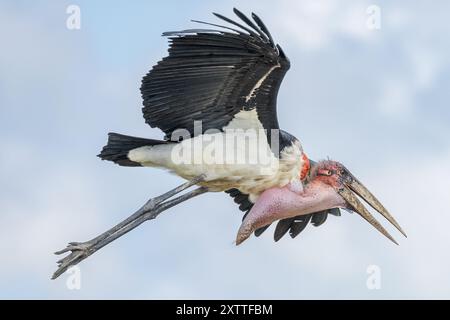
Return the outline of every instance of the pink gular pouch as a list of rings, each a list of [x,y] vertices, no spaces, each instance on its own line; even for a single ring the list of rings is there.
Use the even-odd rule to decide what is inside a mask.
[[[274,187],[266,190],[261,194],[244,220],[238,232],[236,240],[237,245],[241,243],[245,240],[256,230],[278,220],[313,213],[332,208],[346,208],[346,201],[337,193],[333,187],[322,183],[313,181],[307,185],[305,189],[299,189],[296,185],[290,184],[281,188]]]

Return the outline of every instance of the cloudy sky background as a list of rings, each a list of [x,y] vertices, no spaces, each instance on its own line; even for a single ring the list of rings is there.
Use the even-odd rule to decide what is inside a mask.
[[[432,6],[423,1],[276,1],[166,1],[161,2],[129,1],[0,1],[0,233],[0,298],[163,298],[287,298],[291,299],[330,298],[388,299],[393,298],[450,298],[450,109],[448,104],[450,92],[450,26],[447,21],[450,4],[445,1],[435,1]],[[344,213],[342,217],[332,217],[320,228],[308,227],[295,241],[287,237],[278,243],[272,241],[272,229],[259,239],[252,238],[237,249],[233,243],[242,215],[229,197],[223,194],[208,194],[174,208],[107,247],[81,264],[81,290],[69,290],[66,285],[67,274],[54,281],[49,280],[58,260],[52,253],[70,241],[86,241],[126,217],[149,198],[180,184],[181,179],[159,170],[120,167],[94,157],[105,143],[109,131],[154,138],[161,137],[160,131],[147,127],[141,115],[140,79],[166,52],[167,41],[160,36],[163,31],[194,27],[189,19],[216,20],[209,13],[215,11],[230,15],[233,5],[248,13],[254,10],[262,17],[291,60],[292,66],[284,81],[279,97],[279,119],[283,128],[300,138],[307,153],[312,159],[330,158],[340,160],[375,193],[398,219],[410,237],[406,239],[390,228],[401,245],[395,247],[356,215]],[[81,30],[68,30],[66,9],[72,3],[81,7]],[[368,30],[366,9],[373,3],[381,8],[381,30]],[[382,288],[370,291],[366,285],[370,265],[380,266]]]

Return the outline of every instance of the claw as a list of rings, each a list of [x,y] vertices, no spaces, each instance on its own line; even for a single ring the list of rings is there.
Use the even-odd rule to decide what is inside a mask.
[[[71,251],[71,253],[58,261],[58,268],[51,278],[56,279],[70,267],[75,265],[82,261],[106,245],[148,220],[153,219],[162,212],[182,202],[199,195],[208,192],[208,188],[200,187],[175,198],[171,200],[168,199],[181,192],[197,184],[205,179],[203,174],[166,193],[158,197],[149,200],[144,206],[139,209],[132,215],[104,233],[89,241],[81,243],[77,242],[70,242],[67,247],[54,253],[60,255]]]
[[[89,249],[95,244],[91,242],[79,243],[81,242],[70,242],[67,247],[54,253],[58,255],[71,251],[71,253],[65,257],[57,261],[58,269],[53,275],[51,279],[55,279],[65,272],[70,267],[75,265],[89,255]]]

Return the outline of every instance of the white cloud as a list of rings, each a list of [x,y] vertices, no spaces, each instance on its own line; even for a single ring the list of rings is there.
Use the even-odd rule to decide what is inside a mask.
[[[380,197],[392,213],[396,216],[408,235],[408,239],[402,240],[396,258],[401,264],[403,272],[396,277],[403,279],[404,286],[409,287],[403,294],[423,298],[431,298],[435,297],[448,298],[450,290],[446,284],[450,282],[450,276],[447,272],[450,268],[450,255],[447,246],[450,241],[450,235],[447,230],[450,223],[450,199],[448,195],[450,188],[450,169],[448,165],[450,161],[450,153],[446,151],[439,155],[429,155],[423,154],[418,157],[404,158],[393,164],[388,164],[370,175],[368,179],[375,190],[379,190]]]
[[[289,35],[289,39],[297,42],[300,48],[312,50],[317,50],[322,49],[330,45],[341,36],[346,37],[360,41],[369,41],[373,39],[373,32],[365,25],[368,18],[366,10],[369,5],[367,2],[354,1],[350,2],[330,1],[320,1],[309,0],[305,1],[282,1],[277,8],[279,11],[279,26],[274,28],[280,30]]]
[[[418,2],[407,6],[398,7],[398,4],[392,4],[385,9],[387,25],[383,32],[390,31],[383,35],[384,41],[392,47],[396,54],[392,59],[399,59],[399,51],[403,57],[394,64],[390,63],[391,69],[387,72],[385,77],[380,77],[382,90],[378,107],[383,114],[397,119],[407,117],[419,107],[415,101],[423,94],[433,89],[442,72],[448,68],[449,46],[440,40],[440,34],[446,33],[448,26],[444,24],[430,22],[429,19],[435,19],[438,23],[440,18],[434,14],[430,16],[428,11],[423,11],[429,7],[423,8]],[[446,11],[441,9],[438,15]]]
[[[431,88],[434,84],[440,73],[445,64],[444,59],[440,57],[441,53],[437,52],[434,48],[420,47],[410,48],[409,50],[411,59],[411,63],[413,67],[414,76],[413,81],[418,90],[423,91]]]
[[[102,296],[105,281],[110,288],[117,288],[117,292],[110,292],[111,298],[119,292],[120,282],[115,284],[112,280],[117,274],[125,272],[123,261],[111,251],[104,250],[91,261],[81,263],[82,287],[80,291],[66,289],[66,274],[55,281],[50,280],[51,274],[57,269],[56,261],[61,258],[52,253],[61,249],[70,241],[83,241],[91,238],[114,223],[114,215],[107,214],[108,207],[102,201],[103,196],[98,176],[87,167],[81,168],[75,163],[65,162],[61,164],[48,166],[49,160],[34,145],[17,142],[11,143],[3,140],[0,145],[8,151],[0,160],[0,180],[9,182],[2,189],[0,196],[1,210],[0,223],[3,227],[0,237],[1,250],[8,254],[0,265],[0,296],[4,298],[18,297],[31,298],[65,297],[65,298]],[[17,286],[26,286],[34,289],[13,292]],[[117,247],[115,252],[121,252],[121,248]],[[100,271],[96,265],[103,266]]]
[[[396,79],[393,77],[384,81],[382,85],[382,90],[378,104],[380,110],[384,115],[395,118],[396,117],[405,117],[409,116],[412,110],[413,104],[414,88],[407,79]]]

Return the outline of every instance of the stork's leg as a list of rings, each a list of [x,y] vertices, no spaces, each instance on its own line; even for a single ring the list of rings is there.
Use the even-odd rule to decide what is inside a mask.
[[[58,270],[53,274],[52,279],[55,279],[67,270],[68,268],[77,264],[103,247],[118,238],[135,228],[144,222],[156,218],[162,212],[184,201],[208,191],[208,189],[203,187],[198,188],[191,191],[172,200],[168,199],[181,192],[204,180],[204,176],[200,176],[174,189],[167,192],[162,195],[151,199],[143,206],[132,215],[112,228],[91,240],[82,243],[72,242],[64,249],[55,253],[57,255],[72,251],[69,255],[58,261]]]

